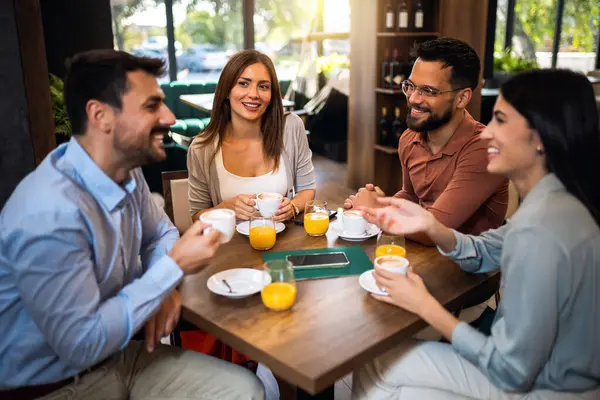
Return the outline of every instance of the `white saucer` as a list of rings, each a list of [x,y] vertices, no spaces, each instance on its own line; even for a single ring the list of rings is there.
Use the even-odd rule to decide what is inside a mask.
[[[359,277],[359,283],[362,288],[367,291],[374,294],[384,296],[388,296],[388,293],[383,291],[377,286],[372,274],[373,274],[374,270],[369,270],[362,273]]]
[[[219,272],[210,277],[207,282],[207,286],[210,291],[216,294],[235,299],[247,297],[260,292],[265,285],[271,282],[270,276],[263,271],[249,268],[240,268],[236,269],[232,269]],[[224,278],[231,287],[234,293],[230,293],[227,287],[223,281]]]
[[[249,236],[249,226],[250,222],[249,221],[245,221],[238,224],[236,227],[236,231],[245,236]],[[276,233],[279,233],[285,230],[285,224],[281,222],[276,222],[275,225]]]
[[[368,224],[366,232],[361,235],[351,234],[343,230],[343,222],[339,219],[330,223],[330,230],[335,234],[344,240],[352,242],[358,242],[366,240],[370,238],[378,235],[382,230],[373,224]]]

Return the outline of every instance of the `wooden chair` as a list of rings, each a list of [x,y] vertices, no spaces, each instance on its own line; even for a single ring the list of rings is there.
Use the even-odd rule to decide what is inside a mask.
[[[165,212],[182,235],[191,225],[192,221],[189,211],[188,190],[188,170],[181,170],[179,171],[172,171],[162,172],[162,178],[163,194],[165,202]],[[180,332],[199,329],[187,321],[180,319],[179,323],[171,335],[171,344],[176,347],[181,347],[181,339]]]
[[[163,194],[165,202],[165,212],[177,228],[181,234],[190,227],[192,223],[188,198],[188,170],[183,171],[176,171],[162,172],[162,178]]]

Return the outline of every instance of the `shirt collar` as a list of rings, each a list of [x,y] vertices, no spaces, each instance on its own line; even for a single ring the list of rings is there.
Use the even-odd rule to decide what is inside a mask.
[[[125,181],[122,186],[118,184],[113,180],[96,164],[85,150],[81,146],[73,136],[67,146],[64,156],[63,170],[84,185],[87,190],[111,212],[125,199],[127,195],[133,193],[136,187],[136,182],[130,171],[129,176]]]
[[[533,187],[523,200],[521,207],[522,208],[529,204],[533,204],[538,205],[540,200],[548,193],[558,191],[564,191],[565,189],[564,185],[554,173],[548,173],[539,181]]]
[[[464,144],[476,133],[478,123],[473,118],[468,111],[465,110],[465,114],[463,119],[455,131],[446,145],[445,145],[440,152],[440,156],[442,154],[452,156],[465,145]],[[413,142],[428,148],[425,138],[425,133],[421,133],[416,134]]]

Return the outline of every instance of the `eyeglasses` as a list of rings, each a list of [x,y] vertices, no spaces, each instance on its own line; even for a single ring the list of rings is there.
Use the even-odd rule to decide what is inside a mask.
[[[427,87],[418,87],[408,80],[404,80],[401,85],[403,93],[409,98],[416,89],[420,96],[431,97],[436,97],[440,95],[445,93],[449,93],[460,90],[465,89],[464,87],[451,90],[447,91],[441,91],[433,88]]]

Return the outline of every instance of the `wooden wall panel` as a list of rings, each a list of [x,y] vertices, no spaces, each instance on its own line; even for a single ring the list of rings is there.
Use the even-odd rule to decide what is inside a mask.
[[[29,114],[29,120],[36,165],[40,163],[49,152],[56,147],[56,143],[54,131],[54,124],[50,94],[47,62],[43,28],[41,22],[41,8],[38,0],[15,0],[15,7],[23,76]]]
[[[0,209],[2,207],[20,180],[36,166],[55,145],[52,114],[50,101],[49,86],[40,12],[38,0],[1,0],[0,5],[0,119],[3,125],[0,136]]]
[[[49,71],[64,79],[66,70],[65,63],[68,58],[79,52],[94,49],[113,49],[113,38],[110,0],[39,0],[41,4],[43,26]]]
[[[479,120],[481,111],[481,91],[483,75],[483,64],[485,52],[486,31],[488,0],[441,0],[441,11],[440,15],[441,21],[441,35],[458,39],[465,41],[475,49],[481,60],[482,71],[480,77],[480,85],[474,93],[472,100],[467,108],[476,120]]]
[[[376,44],[377,0],[351,0],[351,19],[350,40],[351,44],[350,65],[350,94],[348,102],[349,112],[348,137],[348,187],[356,189],[371,181],[373,176],[374,153],[373,149],[376,135],[375,131],[377,120],[375,91],[377,75],[376,61],[377,53]]]

